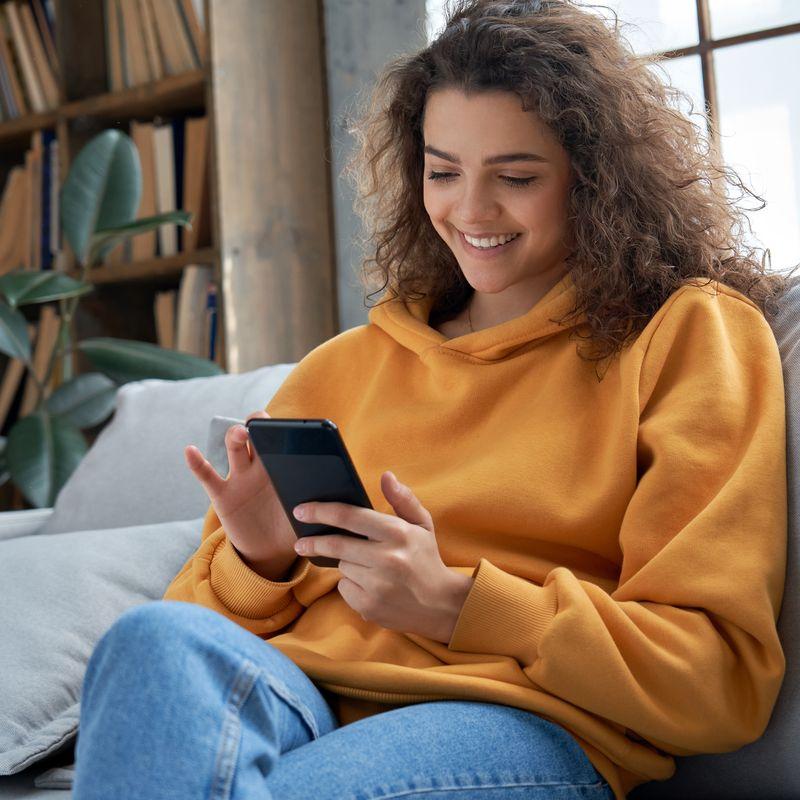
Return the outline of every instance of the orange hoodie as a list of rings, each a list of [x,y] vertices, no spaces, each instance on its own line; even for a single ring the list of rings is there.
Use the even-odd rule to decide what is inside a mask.
[[[448,644],[383,628],[352,611],[337,590],[340,572],[299,559],[286,582],[270,582],[245,566],[210,507],[202,531],[202,543],[163,596],[211,607],[272,644],[292,659],[326,694],[342,724],[402,704],[441,699],[468,699],[516,706],[556,722],[572,734],[620,799],[639,783],[671,777],[677,755],[732,751],[760,737],[768,722],[784,675],[785,661],[775,626],[782,598],[786,563],[787,507],[784,394],[779,352],[770,327],[757,307],[735,289],[693,280],[674,293],[598,382],[593,363],[580,360],[570,330],[552,321],[573,308],[576,291],[569,273],[523,316],[452,340],[427,325],[430,301],[391,300],[371,309],[368,324],[345,331],[314,349],[293,370],[265,408],[274,417],[330,418],[338,425],[375,510],[394,513],[379,488],[380,473],[391,468],[431,513],[443,562],[474,581]]]

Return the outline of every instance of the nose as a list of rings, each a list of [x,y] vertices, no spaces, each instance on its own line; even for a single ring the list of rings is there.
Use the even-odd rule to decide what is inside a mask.
[[[492,220],[498,218],[501,212],[500,206],[490,192],[478,182],[472,182],[470,186],[466,180],[463,184],[463,190],[456,204],[456,212],[465,226],[472,226],[484,221]]]

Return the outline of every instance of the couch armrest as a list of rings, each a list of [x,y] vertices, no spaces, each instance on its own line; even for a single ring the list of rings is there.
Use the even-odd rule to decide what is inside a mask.
[[[0,541],[28,535],[36,533],[39,528],[50,516],[53,512],[53,507],[46,508],[18,510],[0,512]]]

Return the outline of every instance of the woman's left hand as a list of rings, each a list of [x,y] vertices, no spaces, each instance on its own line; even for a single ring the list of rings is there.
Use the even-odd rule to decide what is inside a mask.
[[[409,487],[399,483],[390,471],[381,475],[381,489],[398,516],[385,514],[375,510],[338,502],[308,502],[294,508],[295,516],[303,521],[330,525],[369,537],[363,539],[337,534],[300,537],[294,548],[303,556],[319,555],[339,559],[338,568],[343,576],[337,587],[345,602],[366,620],[387,628],[421,635],[440,642],[448,643],[473,581],[471,577],[452,571],[442,562],[437,546],[432,518]],[[307,512],[301,517],[297,512],[299,508]]]

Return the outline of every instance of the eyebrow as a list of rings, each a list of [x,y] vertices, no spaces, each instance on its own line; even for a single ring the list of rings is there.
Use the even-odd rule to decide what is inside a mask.
[[[483,160],[483,165],[490,165],[513,162],[524,161],[529,161],[545,163],[549,163],[548,159],[536,153],[519,152],[517,153],[502,154],[489,157]],[[438,157],[453,163],[460,165],[461,161],[457,156],[426,145],[424,148],[424,152]]]

